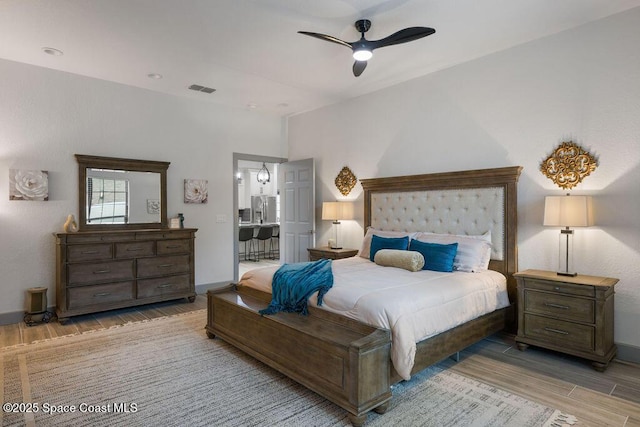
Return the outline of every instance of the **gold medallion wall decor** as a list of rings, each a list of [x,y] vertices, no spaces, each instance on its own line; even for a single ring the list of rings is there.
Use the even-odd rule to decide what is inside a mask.
[[[578,145],[571,141],[567,142],[562,142],[560,146],[546,159],[541,164],[540,171],[562,189],[570,189],[576,186],[587,176],[596,169],[597,161],[593,156]]]
[[[347,196],[355,186],[357,182],[357,178],[349,168],[346,166],[342,168],[342,169],[338,175],[335,179],[335,184],[338,189],[342,195]]]

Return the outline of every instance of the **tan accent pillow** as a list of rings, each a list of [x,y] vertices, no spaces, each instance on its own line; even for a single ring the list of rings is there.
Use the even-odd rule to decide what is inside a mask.
[[[415,251],[391,249],[382,249],[376,252],[374,260],[376,264],[383,266],[388,266],[400,268],[413,272],[421,270],[423,268],[425,261],[423,255],[419,252]]]

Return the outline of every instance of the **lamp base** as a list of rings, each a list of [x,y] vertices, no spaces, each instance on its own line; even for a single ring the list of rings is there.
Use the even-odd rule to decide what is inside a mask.
[[[337,246],[330,246],[330,249],[336,250],[340,250],[344,248]]]
[[[574,277],[578,275],[575,271],[574,273],[568,272],[557,272],[557,275],[562,276]]]

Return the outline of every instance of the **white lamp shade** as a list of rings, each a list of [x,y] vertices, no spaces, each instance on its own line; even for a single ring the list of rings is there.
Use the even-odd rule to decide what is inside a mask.
[[[543,226],[584,227],[594,225],[593,217],[592,200],[592,196],[545,196],[545,202],[544,219]]]
[[[322,209],[322,219],[336,221],[353,219],[354,213],[353,203],[349,202],[323,202]]]

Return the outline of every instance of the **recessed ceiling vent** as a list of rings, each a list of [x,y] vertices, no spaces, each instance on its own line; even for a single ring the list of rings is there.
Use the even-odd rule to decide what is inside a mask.
[[[192,84],[192,85],[188,87],[188,89],[196,91],[203,92],[209,94],[213,93],[216,89],[211,88],[200,85]]]

